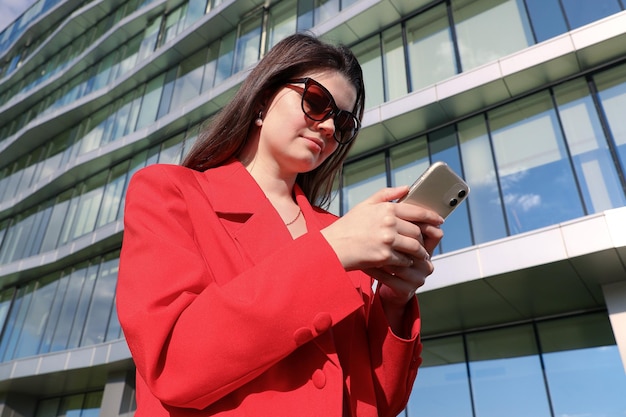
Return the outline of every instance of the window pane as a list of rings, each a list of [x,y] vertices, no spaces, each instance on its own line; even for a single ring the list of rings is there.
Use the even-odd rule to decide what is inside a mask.
[[[99,148],[101,144],[103,137],[106,137],[107,133],[107,127],[110,122],[110,108],[105,107],[97,112],[88,119],[86,123],[86,130],[87,132],[79,142],[79,154],[83,154]]]
[[[58,417],[57,413],[59,406],[60,402],[60,398],[56,398],[50,399],[40,401],[37,407],[37,411],[35,415],[37,417]]]
[[[596,0],[592,1],[586,0],[562,0],[563,6],[568,20],[570,24],[570,30],[572,30],[611,15],[619,12],[621,8],[617,0]]]
[[[185,60],[179,65],[178,72],[178,77],[175,82],[171,106],[172,109],[180,109],[189,101],[193,99],[199,95],[201,90],[204,70],[204,65],[206,57],[206,49],[204,49]]]
[[[409,20],[406,25],[406,33],[408,45],[409,64],[411,77],[411,89],[415,91],[455,75],[457,71],[457,67],[445,3],[436,7]]]
[[[219,46],[219,42],[215,42],[209,46],[207,53],[206,63],[204,66],[204,75],[202,83],[202,92],[206,91],[210,89],[214,86],[217,68],[217,63]]]
[[[409,142],[395,147],[390,150],[391,180],[391,186],[397,186],[406,185],[410,186],[429,166],[429,157],[426,137],[420,137]]]
[[[158,110],[164,82],[165,80],[165,74],[163,74],[154,78],[148,82],[141,104],[141,108],[139,112],[139,117],[137,123],[137,130],[141,129],[149,125],[156,120]]]
[[[474,243],[478,244],[498,239],[507,236],[506,226],[494,161],[484,116],[480,115],[462,122],[457,125],[460,146],[465,178],[471,189],[470,196],[466,202],[469,208],[474,239]]]
[[[102,390],[97,392],[91,393],[86,394],[80,417],[98,417],[100,414],[100,408],[102,401],[103,394]]]
[[[383,56],[385,72],[385,81],[386,101],[392,100],[407,94],[408,88],[407,89],[406,65],[404,57],[404,46],[402,37],[401,26],[397,25],[382,33],[383,43]]]
[[[126,161],[112,168],[109,179],[104,190],[100,211],[98,217],[97,227],[100,227],[116,220],[121,209],[121,201],[123,192],[126,185],[127,172],[129,163]]]
[[[176,76],[177,68],[175,67],[168,70],[165,75],[165,81],[163,87],[158,110],[157,113],[157,119],[162,117],[169,113],[171,106],[172,97],[174,89],[174,84],[176,80]]]
[[[113,304],[114,296],[116,285],[118,265],[118,258],[110,259],[103,260],[94,290],[87,318],[84,333],[81,342],[81,346],[97,344],[104,342]]]
[[[58,281],[53,277],[48,277],[41,282],[33,293],[33,301],[30,305],[30,307],[20,331],[20,338],[15,350],[13,357],[18,358],[37,354],[39,351],[51,308],[55,298]]]
[[[585,215],[581,203],[557,118],[548,93],[540,93],[488,113],[492,134],[495,156],[510,234],[515,234],[555,224]]]
[[[339,5],[339,0],[315,0],[316,7],[314,13],[314,25],[317,25],[337,15],[340,10]]]
[[[626,376],[607,316],[602,313],[540,323],[538,329],[541,346],[544,351],[543,360],[555,416],[579,415],[600,416],[618,416],[626,414]]]
[[[365,87],[367,92],[366,95],[365,108],[368,109],[375,107],[381,104],[385,101],[384,90],[383,88],[384,84],[381,53],[379,39],[378,37],[373,37],[356,45],[352,49],[362,67]]]
[[[52,209],[52,213],[42,243],[40,251],[43,252],[49,251],[55,249],[58,245],[62,229],[68,212],[69,202],[68,200],[71,195],[71,190],[59,196],[58,201]]]
[[[626,65],[622,65],[611,70],[598,74],[595,78],[603,111],[606,117],[619,157],[621,161],[622,169],[626,169],[626,117],[624,117],[624,110],[626,106]]]
[[[84,399],[84,394],[78,394],[62,398],[60,407],[59,408],[59,416],[66,417],[81,417],[82,406]]]
[[[387,178],[385,170],[384,155],[379,154],[372,157],[345,166],[343,170],[343,190],[342,213],[346,212],[350,209],[370,196],[377,191],[387,186]]]
[[[51,346],[49,351],[57,351],[66,349],[68,344],[69,336],[72,326],[76,316],[76,312],[86,278],[86,265],[79,265],[76,269],[69,274],[69,279],[65,293],[60,294],[55,302],[62,305],[57,320],[57,324]]]
[[[515,0],[494,0],[486,2],[467,0],[452,0],[454,21],[463,72],[530,46],[534,43],[525,10],[521,1]]]
[[[205,13],[207,9],[207,0],[189,0],[188,4],[187,11],[185,18],[184,27],[188,27],[201,18]]]
[[[4,362],[15,358],[15,352],[20,336],[20,332],[24,325],[36,286],[36,282],[32,282],[19,289],[8,321],[3,333],[0,345],[0,351]]]
[[[432,417],[473,417],[470,393],[470,386],[464,351],[463,340],[461,336],[455,336],[433,340],[425,340],[422,355],[423,362],[419,369],[419,373],[414,385],[407,409],[409,417],[427,416]]]
[[[559,0],[526,0],[527,6],[537,42],[541,42],[545,40],[567,32],[567,25],[560,7]]]
[[[46,353],[51,351],[53,337],[59,322],[59,317],[62,306],[62,300],[69,284],[69,275],[63,275],[59,272],[51,275],[51,279],[53,279],[57,286],[55,295],[55,299],[50,309],[46,327],[43,333],[41,345],[39,349],[40,353]]]
[[[626,205],[626,200],[618,178],[596,110],[585,80],[580,79],[555,88],[555,92],[559,112],[564,130],[588,212],[593,213]]]
[[[551,416],[543,374],[535,340],[535,336],[531,325],[526,325],[471,334],[467,334],[467,345],[474,403],[477,417],[528,417],[547,417]]]
[[[80,344],[80,339],[83,333],[85,323],[94,288],[98,273],[100,264],[98,261],[97,263],[91,265],[87,268],[81,293],[76,309],[75,317],[72,326],[67,345],[67,349],[77,348]]]
[[[232,75],[234,62],[235,37],[235,33],[231,32],[224,37],[219,43],[219,56],[217,62],[217,70],[214,85],[218,85],[223,81]]]
[[[9,288],[0,292],[0,329],[4,329],[5,323],[9,313],[9,311],[13,302],[13,298],[15,290],[15,288]]]
[[[7,231],[2,249],[0,251],[0,263],[8,263],[23,258],[29,242],[37,214],[34,209],[17,216],[16,215],[15,222]]]
[[[85,187],[80,198],[77,209],[72,235],[72,240],[89,233],[95,229],[97,217],[101,204],[104,190],[104,186],[107,176],[106,171],[88,179],[85,183]]]
[[[262,14],[260,13],[243,22],[240,26],[240,33],[237,40],[234,73],[244,70],[256,63],[259,59],[261,40],[261,32]]]
[[[161,40],[161,45],[165,44],[175,37],[178,33],[178,28],[183,16],[182,9],[184,8],[181,6],[176,9],[167,15],[163,34]]]
[[[154,21],[145,29],[144,33],[144,37],[141,43],[139,54],[139,60],[142,60],[151,54],[154,50],[156,46],[160,29],[162,16],[160,16]]]
[[[173,164],[177,164],[180,162],[182,154],[182,144],[185,133],[180,134],[164,142],[162,145],[161,151],[159,155],[159,163]]]
[[[290,0],[286,1],[282,1],[272,6],[269,10],[268,33],[268,50],[270,49],[280,41],[289,35],[296,32],[296,25],[297,21],[296,12],[296,0]]]

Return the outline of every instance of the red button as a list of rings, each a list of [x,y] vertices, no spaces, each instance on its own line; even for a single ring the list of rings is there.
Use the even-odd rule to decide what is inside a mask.
[[[298,346],[300,346],[308,342],[313,339],[313,334],[311,330],[311,329],[304,327],[299,329],[294,332],[294,338],[297,345]]]
[[[325,388],[324,387],[326,383],[326,377],[324,373],[321,369],[317,369],[313,374],[312,377],[312,381],[315,387],[319,389]]]
[[[316,315],[313,321],[314,327],[318,333],[322,333],[328,331],[332,325],[332,318],[330,313],[324,312],[325,313],[320,313]]]

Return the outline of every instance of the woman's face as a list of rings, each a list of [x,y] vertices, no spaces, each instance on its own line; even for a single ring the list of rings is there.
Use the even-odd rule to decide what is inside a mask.
[[[279,89],[269,101],[263,111],[263,123],[259,130],[259,140],[256,159],[260,158],[273,160],[284,174],[294,174],[311,171],[320,165],[340,146],[334,138],[335,130],[335,116],[322,121],[316,121],[306,116],[302,109],[302,99],[305,87],[305,82],[295,82],[286,85]],[[330,93],[338,109],[351,112],[355,105],[357,94],[355,87],[341,73],[334,71],[324,71],[315,73],[305,74],[300,79],[308,77],[320,84]]]

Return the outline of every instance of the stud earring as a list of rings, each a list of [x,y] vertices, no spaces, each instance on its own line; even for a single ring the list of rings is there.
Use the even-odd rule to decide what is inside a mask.
[[[258,115],[255,121],[255,125],[259,127],[261,127],[263,123],[263,119],[262,118],[263,114],[262,111],[259,111]]]

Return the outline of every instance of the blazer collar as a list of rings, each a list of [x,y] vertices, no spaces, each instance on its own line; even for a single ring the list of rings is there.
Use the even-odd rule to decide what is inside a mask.
[[[274,251],[282,245],[292,240],[291,236],[282,219],[257,183],[239,160],[232,159],[223,165],[208,170],[203,173],[202,187],[217,215],[221,220],[225,228],[255,262],[259,261]],[[320,230],[323,226],[323,220],[315,211],[299,186],[295,185],[294,190],[296,201],[300,207],[307,223],[308,231]]]

